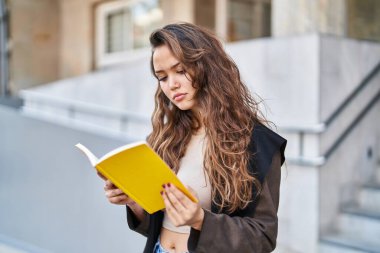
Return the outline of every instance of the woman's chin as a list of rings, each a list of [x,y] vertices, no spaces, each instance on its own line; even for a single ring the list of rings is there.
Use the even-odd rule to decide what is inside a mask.
[[[181,110],[184,111],[191,110],[193,107],[193,105],[186,104],[184,103],[179,103],[181,104],[176,104],[176,107]]]

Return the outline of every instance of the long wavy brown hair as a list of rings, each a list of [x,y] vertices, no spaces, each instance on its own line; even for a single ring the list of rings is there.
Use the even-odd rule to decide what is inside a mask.
[[[151,146],[176,173],[179,168],[180,161],[184,154],[192,135],[203,124],[205,130],[207,142],[204,157],[204,167],[211,183],[213,203],[220,209],[231,213],[236,210],[245,208],[253,198],[253,186],[259,191],[261,187],[259,180],[247,170],[250,157],[247,147],[249,145],[254,124],[265,122],[258,108],[258,103],[254,100],[246,86],[242,82],[238,68],[232,59],[226,54],[221,43],[213,33],[205,29],[189,23],[178,23],[168,25],[153,32],[150,37],[153,58],[155,48],[166,45],[183,66],[190,73],[193,87],[197,89],[195,97],[198,106],[202,112],[202,119],[190,110],[182,111],[172,104],[162,91],[159,84],[155,96],[155,107],[152,117],[153,132],[146,139]],[[151,57],[151,68],[154,76],[154,67]]]

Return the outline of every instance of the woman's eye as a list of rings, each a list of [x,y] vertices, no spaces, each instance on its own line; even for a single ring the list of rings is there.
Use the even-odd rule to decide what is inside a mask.
[[[161,83],[161,81],[165,81],[167,79],[166,75],[165,77],[159,77],[158,79]]]

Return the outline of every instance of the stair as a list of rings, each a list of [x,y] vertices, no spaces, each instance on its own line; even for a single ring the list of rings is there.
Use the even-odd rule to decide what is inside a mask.
[[[380,253],[380,245],[372,242],[363,241],[349,235],[341,234],[331,234],[320,239],[320,253]]]
[[[375,180],[376,182],[380,182],[380,166],[378,166],[377,170],[375,172]]]
[[[380,183],[371,183],[366,184],[360,189],[359,194],[359,206],[364,206],[368,208],[370,210],[380,210]],[[380,177],[378,181],[379,182],[380,182]]]
[[[319,247],[319,253],[380,253],[380,166],[378,166],[373,177],[373,181],[362,186],[359,191],[359,198],[357,203],[353,204],[344,205],[341,209],[336,222],[336,232],[332,232],[328,234],[321,236]]]

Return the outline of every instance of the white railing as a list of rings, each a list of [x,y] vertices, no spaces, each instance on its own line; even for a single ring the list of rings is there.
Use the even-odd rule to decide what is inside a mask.
[[[20,96],[24,99],[25,103],[22,109],[23,113],[50,121],[58,122],[62,124],[82,128],[101,134],[106,134],[116,136],[127,137],[128,140],[140,139],[145,137],[150,127],[150,118],[147,116],[125,110],[72,99],[68,99],[47,95],[32,91],[26,90],[20,91]],[[134,131],[133,135],[127,133],[129,126],[137,127],[139,131]],[[84,115],[97,118],[97,120],[88,120]]]
[[[323,165],[343,141],[354,128],[367,113],[380,99],[380,86],[375,83],[376,87],[374,87],[375,92],[371,98],[366,103],[345,128],[341,131],[339,135],[329,147],[323,155],[310,158],[304,156],[305,139],[305,135],[321,135],[330,129],[333,124],[341,117],[344,117],[344,112],[347,111],[348,107],[353,104],[360,94],[364,93],[365,89],[380,71],[380,61],[360,83],[357,87],[326,120],[325,122],[310,126],[280,126],[279,129],[282,133],[295,134],[298,136],[298,146],[299,154],[294,157],[287,157],[288,161],[299,165],[312,166],[319,166]]]

